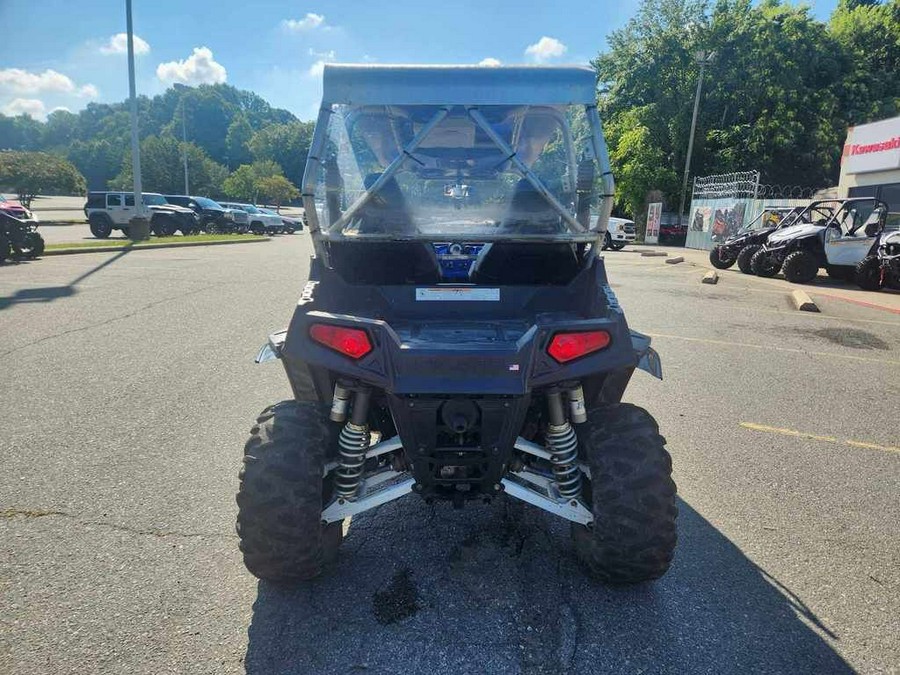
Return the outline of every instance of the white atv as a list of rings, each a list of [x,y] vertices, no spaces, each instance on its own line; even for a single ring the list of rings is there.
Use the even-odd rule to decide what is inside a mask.
[[[850,280],[854,278],[857,264],[871,253],[877,237],[884,227],[888,211],[887,203],[874,198],[867,197],[838,200],[827,200],[814,202],[798,217],[797,224],[772,233],[764,245],[753,257],[751,263],[752,271],[760,276],[771,277],[781,270],[787,280],[793,283],[808,283],[814,280],[820,268],[824,267],[832,278]]]

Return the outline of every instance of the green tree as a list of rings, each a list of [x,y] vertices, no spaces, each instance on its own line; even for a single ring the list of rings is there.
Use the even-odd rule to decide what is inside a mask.
[[[226,139],[227,167],[234,168],[252,161],[252,155],[249,149],[248,145],[253,134],[253,130],[244,114],[238,114],[234,118],[228,128]]]
[[[5,151],[0,153],[0,185],[9,186],[15,191],[24,207],[29,208],[34,197],[38,194],[58,194],[81,195],[85,193],[85,181],[83,177],[73,165],[62,157],[46,153],[35,152]]]
[[[20,150],[33,151],[41,149],[42,129],[42,124],[27,115],[22,115],[11,117],[0,114],[0,150]]]
[[[229,197],[255,203],[260,192],[259,184],[261,180],[273,177],[283,177],[283,172],[281,168],[276,162],[269,160],[255,162],[251,164],[244,164],[239,167],[223,182],[223,191]]]
[[[249,146],[256,160],[272,160],[282,167],[285,176],[296,185],[302,184],[303,175],[314,126],[312,122],[293,121],[286,124],[276,124],[267,126],[255,133],[250,141]]]
[[[900,112],[900,0],[890,0],[883,4],[870,0],[842,0],[831,16],[829,30],[844,50],[846,67],[839,91],[842,114],[849,126],[894,116]]]
[[[67,157],[78,169],[86,179],[88,189],[95,190],[105,190],[109,182],[118,174],[121,169],[126,146],[103,138],[86,141],[77,140],[72,143],[67,152]]]
[[[166,135],[161,137],[151,136],[143,140],[140,145],[141,157],[142,183],[145,190],[149,192],[171,193],[180,194],[184,191],[184,180],[182,150],[183,143],[172,136]],[[211,160],[204,151],[192,143],[185,145],[187,155],[190,190],[192,194],[201,195],[218,194],[228,174],[226,168]],[[133,185],[132,162],[130,150],[123,159],[120,173],[110,183],[111,189],[128,189]]]
[[[754,7],[749,0],[718,0],[712,7],[700,0],[644,0],[632,21],[609,36],[610,50],[593,61],[603,92],[599,105],[608,130],[620,203],[635,216],[643,210],[640,196],[661,189],[669,209],[679,204],[680,177],[684,164],[698,70],[696,53],[716,51],[715,59],[707,66],[691,169],[692,176],[759,168],[765,182],[812,187],[832,185],[836,179],[841,142],[845,128],[838,94],[846,62],[842,49],[825,26],[810,16],[808,7],[767,0]]]
[[[273,175],[264,178],[258,179],[256,183],[259,193],[266,201],[275,203],[276,207],[280,209],[281,204],[300,197],[300,191],[286,178],[282,175]]]
[[[242,164],[226,178],[223,184],[223,191],[226,196],[242,201],[255,201],[256,197],[256,180],[257,178],[252,166],[248,164]]]

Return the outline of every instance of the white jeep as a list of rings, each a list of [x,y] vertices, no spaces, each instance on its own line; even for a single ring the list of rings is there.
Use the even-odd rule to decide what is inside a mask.
[[[84,207],[84,212],[90,226],[91,233],[98,238],[108,238],[114,230],[120,230],[127,238],[130,221],[136,214],[133,192],[89,192],[87,201]],[[191,209],[171,204],[161,195],[156,193],[142,193],[143,205],[149,213],[151,231],[158,236],[171,236],[180,230],[184,236],[199,231],[199,221]]]

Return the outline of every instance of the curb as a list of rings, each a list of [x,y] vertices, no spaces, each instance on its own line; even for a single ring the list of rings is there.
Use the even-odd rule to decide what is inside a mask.
[[[83,253],[102,253],[126,251],[134,251],[207,246],[228,245],[241,244],[271,241],[271,238],[266,238],[231,241],[201,242],[172,243],[128,246],[89,247],[45,250],[40,257],[45,257],[57,255],[71,255]]]
[[[791,297],[796,309],[800,311],[813,312],[821,312],[816,304],[806,292],[802,290],[795,290],[791,292]]]

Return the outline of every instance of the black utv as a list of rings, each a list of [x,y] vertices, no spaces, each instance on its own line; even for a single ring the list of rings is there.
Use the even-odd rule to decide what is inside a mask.
[[[762,246],[770,235],[778,229],[790,226],[802,211],[804,207],[779,207],[767,206],[749,224],[742,228],[735,234],[716,246],[710,251],[709,258],[712,265],[718,269],[727,269],[731,267],[737,262],[740,271],[746,274],[752,274],[751,263],[752,257]]]
[[[0,265],[7,260],[33,259],[42,256],[45,246],[45,242],[37,230],[37,224],[32,220],[24,220],[0,210]]]
[[[342,521],[411,493],[428,502],[448,502],[457,507],[514,497],[572,522],[575,552],[593,576],[616,584],[655,580],[668,570],[676,542],[676,489],[665,441],[650,413],[621,399],[636,367],[661,377],[660,362],[647,337],[631,330],[609,283],[600,249],[612,205],[613,181],[597,109],[594,72],[583,68],[325,66],[323,103],[312,141],[303,186],[304,206],[315,249],[309,278],[287,330],[272,334],[256,360],[281,359],[294,396],[263,410],[250,430],[240,477],[237,529],[246,567],[259,578],[280,582],[311,578],[336,556],[342,537]]]

